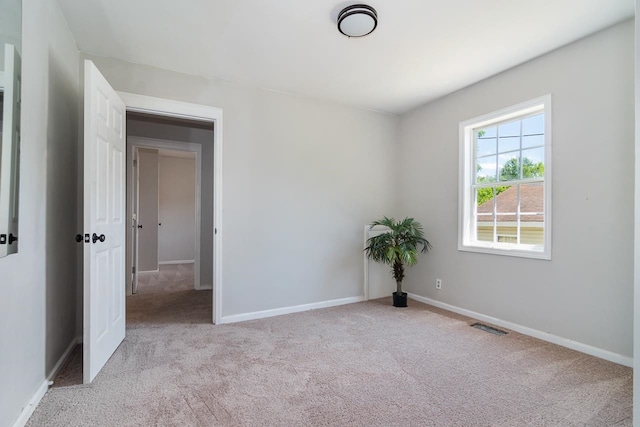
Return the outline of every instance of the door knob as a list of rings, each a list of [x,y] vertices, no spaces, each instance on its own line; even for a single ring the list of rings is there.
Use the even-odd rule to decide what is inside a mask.
[[[138,225],[138,228],[141,229],[144,227],[142,225]]]
[[[75,237],[76,242],[81,243],[84,241],[84,243],[89,243],[91,239],[91,236],[87,233],[83,235],[81,234],[77,234]]]
[[[11,233],[10,232],[8,240],[8,244],[11,245],[13,242],[18,241],[18,240],[17,236],[15,236]]]
[[[92,242],[95,243],[99,240],[100,242],[104,242],[106,239],[105,235],[103,234],[99,235],[99,236],[95,233],[93,233],[92,236]]]

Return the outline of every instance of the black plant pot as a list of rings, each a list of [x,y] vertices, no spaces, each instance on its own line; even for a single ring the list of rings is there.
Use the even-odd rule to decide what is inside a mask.
[[[408,293],[404,292],[398,296],[397,292],[393,292],[393,306],[398,307],[407,307],[407,294]]]

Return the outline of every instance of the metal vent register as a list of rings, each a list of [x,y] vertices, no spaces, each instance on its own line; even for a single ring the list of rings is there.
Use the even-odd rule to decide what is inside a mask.
[[[471,326],[478,329],[497,335],[505,335],[508,333],[507,332],[500,330],[497,329],[487,325],[479,323],[475,323],[470,325]]]

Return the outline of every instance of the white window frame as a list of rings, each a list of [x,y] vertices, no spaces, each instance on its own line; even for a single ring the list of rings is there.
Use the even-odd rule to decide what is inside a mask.
[[[551,159],[552,145],[552,123],[551,94],[543,96],[484,115],[460,122],[459,129],[459,227],[458,250],[463,251],[530,258],[551,260],[552,232],[552,190],[552,163]],[[531,114],[536,112],[544,112],[545,151],[544,158],[544,244],[542,252],[534,246],[512,243],[479,241],[476,237],[475,204],[475,193],[472,188],[475,170],[475,141],[473,130],[485,126]]]

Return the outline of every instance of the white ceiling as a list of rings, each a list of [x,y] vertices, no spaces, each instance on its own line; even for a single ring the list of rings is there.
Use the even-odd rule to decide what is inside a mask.
[[[372,0],[367,3],[378,10],[379,23],[375,33],[360,39],[350,39],[340,34],[336,28],[335,18],[342,8],[358,1],[320,0],[58,0],[62,8],[81,51],[137,63],[259,87],[314,97],[386,112],[400,113],[490,76],[633,16],[635,0]]]

